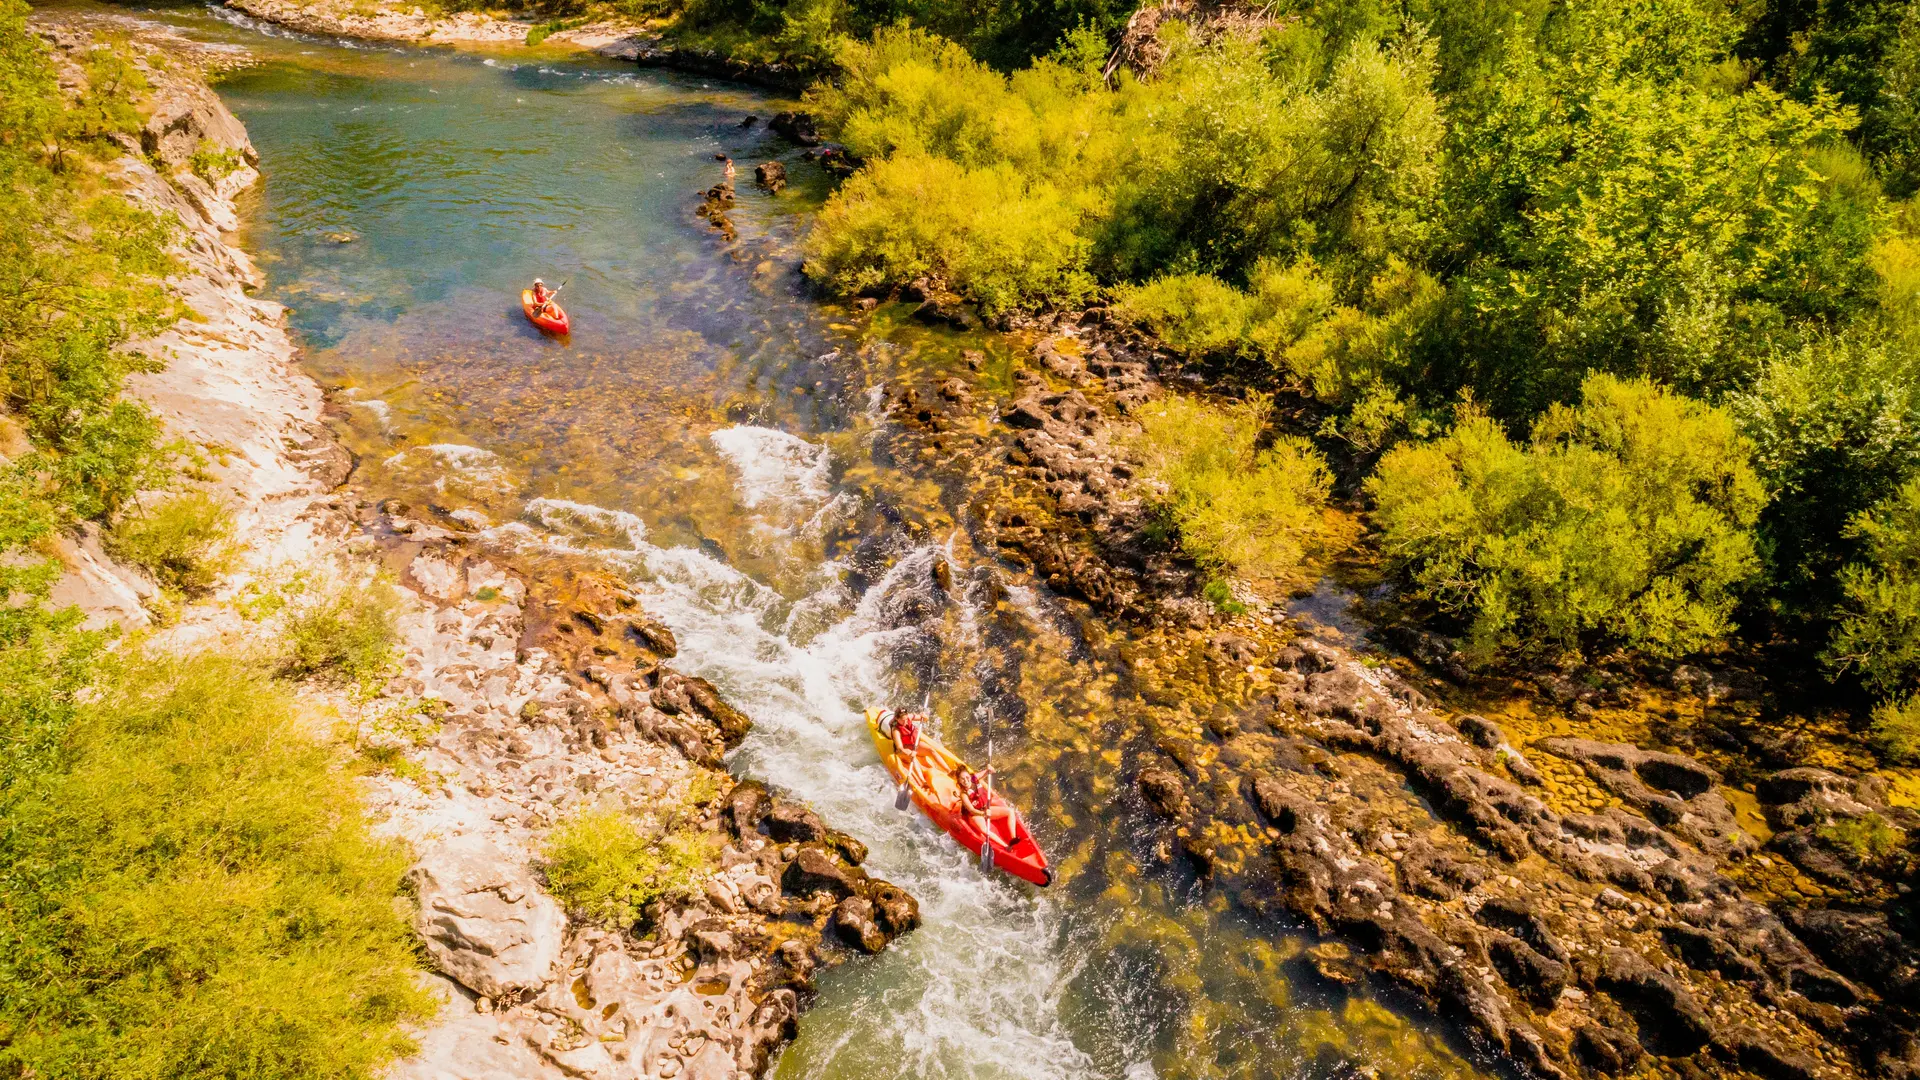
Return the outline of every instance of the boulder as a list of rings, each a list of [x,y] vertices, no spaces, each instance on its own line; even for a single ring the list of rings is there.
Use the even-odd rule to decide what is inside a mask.
[[[822,141],[818,133],[816,120],[809,113],[796,111],[785,111],[776,114],[769,122],[769,127],[775,132],[800,145],[807,146],[818,146]]]
[[[1172,770],[1156,767],[1148,767],[1140,772],[1138,779],[1139,788],[1148,802],[1165,816],[1175,818],[1182,816],[1188,809],[1189,801],[1182,778]]]
[[[782,885],[788,892],[802,896],[823,892],[843,897],[859,894],[864,875],[856,869],[847,867],[827,849],[817,844],[807,844],[799,848],[795,858],[782,874]]]
[[[482,837],[466,836],[449,839],[427,853],[406,875],[420,901],[415,925],[438,969],[479,995],[492,999],[537,991],[550,980],[563,945],[567,921],[558,903],[544,893],[520,861]]]
[[[868,894],[874,905],[877,924],[890,936],[897,936],[918,928],[922,920],[917,901],[908,892],[889,882],[874,880]]]
[[[784,165],[776,160],[758,165],[755,169],[755,179],[760,186],[773,193],[777,193],[787,185],[788,180]]]
[[[823,840],[827,835],[827,829],[817,814],[802,804],[784,799],[775,799],[766,818],[767,833],[776,841],[805,843]]]
[[[858,896],[848,896],[841,900],[834,912],[834,924],[842,939],[850,945],[868,953],[876,953],[885,947],[888,937],[875,922],[875,908],[871,900]]]

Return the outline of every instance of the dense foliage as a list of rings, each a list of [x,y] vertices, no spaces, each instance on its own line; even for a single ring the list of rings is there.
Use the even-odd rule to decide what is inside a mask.
[[[1055,52],[1007,75],[985,62],[969,34],[894,25],[836,47],[837,80],[811,96],[824,122],[866,166],[833,197],[808,243],[810,273],[838,290],[877,294],[920,277],[940,278],[993,315],[1102,300],[1186,359],[1252,392],[1293,394],[1348,485],[1375,500],[1382,544],[1442,622],[1453,621],[1489,656],[1626,647],[1665,657],[1721,648],[1740,634],[1825,662],[1835,678],[1882,696],[1913,680],[1913,585],[1900,492],[1920,471],[1920,219],[1898,201],[1920,185],[1920,5],[1906,2],[1723,5],[1712,0],[1491,0],[1481,3],[1296,0],[1160,23],[1144,72],[1103,70],[1104,40],[1069,32]],[[1220,562],[1194,528],[1181,533],[1197,560]]]
[[[71,105],[58,93],[44,47],[24,31],[25,4],[6,0],[0,6],[0,128],[0,244],[0,405],[21,424],[39,452],[33,463],[54,502],[85,518],[111,513],[156,475],[158,428],[143,408],[118,398],[126,374],[153,366],[154,360],[120,347],[130,339],[172,323],[181,310],[160,283],[174,265],[167,247],[176,225],[99,188],[84,164],[87,158],[119,152],[108,137],[138,125],[128,98],[141,88],[137,74],[117,51],[104,45],[87,60],[89,91]]]
[[[1533,644],[1576,650],[1585,645],[1624,644],[1656,656],[1677,657],[1708,647],[1726,635],[1739,588],[1760,570],[1750,530],[1763,499],[1743,441],[1726,413],[1644,383],[1597,373],[1588,377],[1577,407],[1555,406],[1535,423],[1529,444],[1516,446],[1488,415],[1468,405],[1444,438],[1394,448],[1366,484],[1377,505],[1385,554],[1405,566],[1420,595],[1470,623],[1470,643],[1483,653]]]
[[[108,517],[166,473],[155,420],[120,394],[124,376],[155,364],[124,346],[181,314],[163,285],[173,225],[106,191],[97,161],[118,152],[117,138],[138,125],[139,69],[111,42],[79,58],[86,84],[75,101],[61,94],[46,48],[26,31],[24,4],[0,0],[0,339],[0,493],[0,871],[0,1075],[48,1078],[374,1078],[407,1046],[403,1025],[426,1018],[432,1004],[415,984],[412,936],[393,906],[405,853],[373,837],[330,749],[314,739],[290,692],[253,663],[210,655],[177,661],[106,649],[107,634],[82,630],[79,611],[48,608],[61,568],[48,543],[77,517]],[[154,500],[117,521],[109,543],[183,591],[206,586],[232,522],[223,505],[192,494]]]
[[[0,795],[0,1070],[47,1077],[372,1077],[407,1044],[398,1025],[431,1012],[413,980],[411,934],[392,904],[407,859],[401,848],[369,837],[351,789],[340,782],[329,750],[307,736],[288,691],[242,661],[203,657],[184,661],[134,659],[109,669],[85,705],[64,694],[52,716],[42,714],[24,731],[8,716],[8,781]],[[44,743],[42,759],[23,764],[12,749],[21,735]]]

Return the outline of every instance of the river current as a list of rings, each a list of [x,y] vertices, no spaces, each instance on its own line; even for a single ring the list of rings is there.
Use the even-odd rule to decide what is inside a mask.
[[[1369,998],[1331,995],[1300,975],[1303,940],[1291,928],[1250,919],[1176,869],[1149,869],[1148,832],[1122,768],[1132,686],[1086,637],[1122,631],[1077,623],[1041,588],[994,588],[992,560],[966,542],[958,493],[884,454],[878,388],[906,376],[960,374],[989,392],[1006,387],[1013,342],[917,328],[894,306],[859,315],[812,298],[798,272],[799,245],[830,180],[764,125],[782,103],[748,88],[553,51],[406,49],[299,35],[197,5],[146,13],[198,38],[240,45],[262,58],[218,86],[255,140],[264,174],[245,237],[337,409],[336,426],[361,460],[359,480],[376,493],[483,515],[491,543],[589,558],[628,577],[681,641],[680,668],[710,679],[756,723],[731,768],[793,792],[871,847],[870,869],[918,896],[926,925],[883,953],[833,971],[774,1073],[783,1078],[1463,1077],[1481,1075],[1439,1026]],[[994,764],[1061,872],[1050,891],[979,873],[965,854],[916,814],[897,812],[859,714],[868,702],[931,701],[950,742]],[[559,284],[575,330],[569,342],[542,338],[519,316],[517,291],[536,275]],[[719,154],[740,164],[733,241],[693,214],[700,190],[720,181]],[[776,198],[751,185],[754,163],[784,161],[795,185]],[[936,561],[952,566],[954,588],[934,587]],[[977,373],[961,361],[962,348],[988,354]]]

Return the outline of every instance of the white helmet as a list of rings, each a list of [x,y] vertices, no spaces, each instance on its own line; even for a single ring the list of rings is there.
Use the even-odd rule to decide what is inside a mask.
[[[537,277],[533,280],[533,284],[538,285],[543,285],[543,280]]]

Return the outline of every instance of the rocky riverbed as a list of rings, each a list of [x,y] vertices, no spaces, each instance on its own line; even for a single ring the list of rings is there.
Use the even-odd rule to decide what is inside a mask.
[[[240,564],[204,601],[173,610],[141,572],[106,558],[92,529],[68,538],[61,552],[70,569],[55,599],[82,606],[96,622],[152,628],[145,649],[249,648],[263,633],[258,598],[290,587],[321,588],[382,576],[398,583],[405,609],[400,673],[369,696],[315,686],[309,693],[320,727],[331,714],[352,739],[371,811],[418,855],[406,893],[445,1008],[396,1077],[724,1077],[760,1075],[774,1049],[792,1035],[817,970],[882,948],[920,922],[914,898],[860,869],[866,849],[793,800],[726,776],[722,759],[752,724],[703,681],[673,670],[677,644],[616,581],[548,557],[523,561],[391,503],[376,506],[351,484],[354,461],[327,433],[321,389],[299,369],[280,306],[248,295],[261,276],[234,242],[235,198],[259,179],[248,134],[205,83],[206,74],[249,62],[232,48],[201,46],[132,18],[67,14],[35,22],[61,59],[66,90],[81,89],[79,58],[103,31],[122,41],[151,87],[138,104],[146,120],[107,174],[132,200],[180,219],[182,272],[171,284],[197,314],[140,346],[167,363],[129,386],[176,435],[210,452],[205,483],[233,503],[246,544]],[[691,891],[654,905],[641,928],[602,925],[565,910],[545,891],[538,855],[551,827],[575,811],[611,804],[652,828],[668,822],[706,834],[712,857]],[[214,179],[193,172],[195,154],[211,148],[242,164]]]
[[[1298,959],[1302,971],[1334,988],[1408,993],[1532,1075],[1757,1075],[1773,1078],[1920,1075],[1920,951],[1912,944],[1913,852],[1870,856],[1848,839],[1850,830],[1886,828],[1920,837],[1920,813],[1890,802],[1886,777],[1811,767],[1777,769],[1743,756],[1744,790],[1696,756],[1563,732],[1607,729],[1584,694],[1530,703],[1569,720],[1514,728],[1443,702],[1470,695],[1448,677],[1450,654],[1426,634],[1427,663],[1365,647],[1337,629],[1250,596],[1246,614],[1223,615],[1197,599],[1196,576],[1153,537],[1136,485],[1129,416],[1162,393],[1167,357],[1096,312],[1041,328],[1010,395],[978,394],[965,377],[888,387],[887,412],[899,432],[887,452],[946,471],[964,492],[974,542],[1077,605],[1084,626],[1115,618],[1137,629],[1104,660],[1137,680],[1147,736],[1131,743],[1125,768],[1138,801],[1160,824],[1147,845],[1158,862],[1282,926],[1303,923],[1323,940]],[[922,321],[952,323],[935,283],[910,289]],[[1678,683],[1710,694],[1714,679],[1687,668]],[[1739,820],[1734,803],[1760,808],[1765,820]]]

